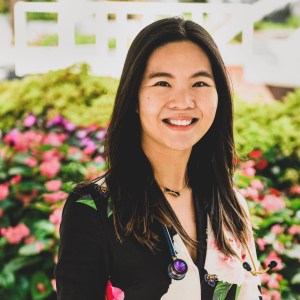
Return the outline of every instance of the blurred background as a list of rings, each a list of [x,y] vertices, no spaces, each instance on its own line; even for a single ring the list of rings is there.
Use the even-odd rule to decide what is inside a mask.
[[[160,18],[171,16],[181,16],[199,23],[210,32],[218,45],[230,75],[234,92],[235,118],[235,141],[239,158],[234,179],[236,185],[247,200],[252,216],[252,222],[258,226],[256,232],[258,257],[263,268],[274,258],[279,264],[271,273],[261,276],[263,287],[263,299],[270,300],[284,299],[291,300],[300,300],[300,74],[300,0],[286,0],[134,1],[96,1],[80,0],[36,1],[0,0],[0,300],[56,299],[54,274],[59,236],[58,230],[64,201],[76,183],[102,175],[106,168],[103,144],[126,52],[136,34],[146,25]]]

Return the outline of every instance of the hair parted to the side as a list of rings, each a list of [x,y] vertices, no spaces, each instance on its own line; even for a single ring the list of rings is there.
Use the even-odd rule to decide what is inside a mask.
[[[106,177],[106,183],[110,190],[113,207],[113,218],[116,232],[120,242],[126,235],[132,235],[139,241],[154,251],[158,237],[151,229],[151,222],[152,218],[173,228],[178,232],[185,242],[194,247],[199,244],[190,238],[182,227],[174,212],[164,196],[154,178],[152,167],[141,147],[141,128],[139,116],[136,112],[138,101],[138,93],[148,59],[155,49],[169,43],[181,41],[190,41],[196,44],[204,50],[210,61],[219,99],[215,119],[211,127],[205,135],[193,148],[188,164],[187,174],[189,184],[198,197],[200,207],[206,211],[212,224],[212,229],[218,245],[225,255],[235,255],[224,233],[225,228],[239,241],[243,244],[247,243],[249,231],[248,219],[234,192],[232,179],[235,154],[233,134],[233,119],[232,96],[227,73],[219,51],[214,41],[205,29],[196,23],[176,17],[159,20],[145,27],[135,38],[128,52],[117,92],[111,120],[106,138],[106,155],[109,168]]]

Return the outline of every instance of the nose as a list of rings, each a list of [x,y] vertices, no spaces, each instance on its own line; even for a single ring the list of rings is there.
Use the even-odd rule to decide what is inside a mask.
[[[192,92],[187,89],[177,89],[172,93],[169,104],[169,107],[173,109],[183,109],[194,108],[195,106],[195,100],[193,96]]]

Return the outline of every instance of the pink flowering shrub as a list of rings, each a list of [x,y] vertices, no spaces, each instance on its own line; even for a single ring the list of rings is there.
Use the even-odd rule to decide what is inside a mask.
[[[47,122],[31,114],[26,117],[21,126],[4,133],[0,138],[0,278],[0,300],[55,299],[56,286],[53,272],[57,257],[59,233],[63,204],[68,194],[75,184],[102,173],[105,168],[105,162],[102,151],[102,142],[107,130],[97,126],[79,128],[59,116]]]
[[[0,300],[55,299],[56,282],[52,275],[57,258],[59,229],[64,201],[75,184],[84,180],[89,180],[105,172],[105,163],[102,144],[107,130],[98,126],[78,127],[59,116],[46,122],[30,113],[19,128],[15,128],[0,135],[0,292]],[[271,260],[276,260],[278,264],[272,271],[261,276],[264,299],[274,300],[285,299],[296,299],[300,292],[299,264],[300,258],[300,180],[293,171],[290,163],[285,167],[285,158],[256,149],[250,153],[248,161],[239,161],[235,177],[235,183],[242,195],[247,199],[253,221],[258,227],[256,232],[258,257],[262,268],[266,267]],[[123,299],[123,292],[107,283],[107,297]],[[295,161],[293,165],[296,171],[300,169],[299,162]]]
[[[268,155],[257,149],[249,153],[249,161],[238,163],[238,168],[235,174],[235,182],[241,194],[247,199],[253,223],[259,227],[256,231],[257,241],[256,239],[258,256],[262,268],[265,268],[273,260],[277,261],[277,266],[270,272],[261,276],[263,299],[268,299],[272,300],[281,299],[298,299],[300,292],[299,264],[300,260],[300,217],[299,213],[300,205],[300,189],[299,178],[294,178],[291,180],[285,176],[286,172],[282,160],[287,158],[281,158],[277,160],[272,157],[267,158]],[[295,169],[299,168],[299,162],[294,164]]]

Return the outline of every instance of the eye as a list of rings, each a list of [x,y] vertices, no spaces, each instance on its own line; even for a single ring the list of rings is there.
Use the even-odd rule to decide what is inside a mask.
[[[196,82],[194,85],[193,83],[193,87],[201,87],[210,86],[204,82],[200,81]]]
[[[171,86],[168,82],[164,81],[160,81],[156,83],[155,84],[154,86],[168,87],[172,87]]]

